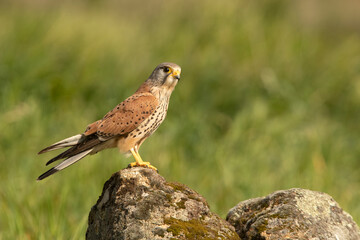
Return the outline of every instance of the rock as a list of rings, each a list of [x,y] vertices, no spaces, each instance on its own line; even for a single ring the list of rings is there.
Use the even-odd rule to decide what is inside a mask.
[[[289,189],[291,190],[278,191],[265,197],[252,199],[241,202],[238,205],[231,209],[227,216],[227,221],[234,226],[241,239],[303,239],[326,240],[330,239],[343,240],[341,239],[351,240],[360,239],[360,232],[358,227],[349,214],[343,211],[333,198],[324,193],[301,189]]]
[[[141,239],[154,239],[158,240],[163,239],[240,239],[231,225],[209,210],[209,206],[203,197],[183,184],[178,183],[168,182],[154,170],[143,168],[131,168],[122,170],[114,175],[105,183],[102,194],[98,200],[95,206],[93,206],[89,215],[88,226],[86,237],[87,240],[115,239],[119,240],[124,239],[134,240]]]

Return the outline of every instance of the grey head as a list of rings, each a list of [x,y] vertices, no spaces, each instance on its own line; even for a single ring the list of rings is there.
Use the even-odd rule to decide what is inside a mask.
[[[154,70],[146,82],[151,82],[151,85],[158,87],[170,87],[174,88],[177,83],[180,79],[181,67],[178,65],[174,63],[169,62],[165,62],[160,64],[154,69]]]

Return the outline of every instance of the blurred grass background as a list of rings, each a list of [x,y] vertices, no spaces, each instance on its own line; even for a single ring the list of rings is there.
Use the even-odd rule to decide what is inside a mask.
[[[106,1],[50,2],[40,1],[2,1],[0,5],[0,239],[83,239],[86,230],[88,214],[101,192],[103,184],[114,172],[125,167],[132,160],[119,155],[117,150],[109,150],[87,158],[73,166],[41,182],[35,182],[36,177],[49,168],[43,164],[55,154],[35,155],[40,149],[64,138],[84,131],[87,124],[100,118],[117,104],[135,91],[159,62],[172,61],[182,66],[182,78],[171,98],[167,119],[153,136],[142,146],[141,155],[153,164],[167,180],[182,182],[206,197],[213,211],[225,217],[228,210],[240,201],[265,195],[277,190],[298,187],[329,193],[356,221],[360,222],[360,123],[360,7],[357,1],[338,2],[333,0],[324,5],[321,1],[166,1]]]

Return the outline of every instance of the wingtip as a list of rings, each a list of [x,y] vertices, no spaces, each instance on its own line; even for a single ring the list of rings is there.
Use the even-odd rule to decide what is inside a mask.
[[[39,155],[43,153],[44,153],[44,149],[40,151],[37,153]]]
[[[84,140],[85,135],[83,134],[78,134],[71,137],[64,139],[49,146],[45,148],[38,152],[38,154],[42,154],[47,152],[59,149],[73,146]]]
[[[39,155],[49,151],[53,146],[54,145],[47,147],[38,152]]]
[[[54,168],[52,168],[50,169],[38,177],[37,180],[38,181],[42,180],[52,175],[57,172],[58,172],[58,170]]]
[[[36,181],[40,181],[46,177],[42,177],[42,175],[40,176],[36,179]]]
[[[47,166],[54,162],[55,161],[61,159],[57,157],[56,157],[52,159],[47,162],[46,162],[45,166]]]

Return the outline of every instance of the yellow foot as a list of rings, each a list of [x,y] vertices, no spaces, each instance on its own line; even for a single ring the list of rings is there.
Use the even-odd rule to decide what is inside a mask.
[[[157,168],[151,165],[150,162],[143,162],[141,163],[133,162],[129,164],[129,167],[143,167],[152,169],[158,172]]]

